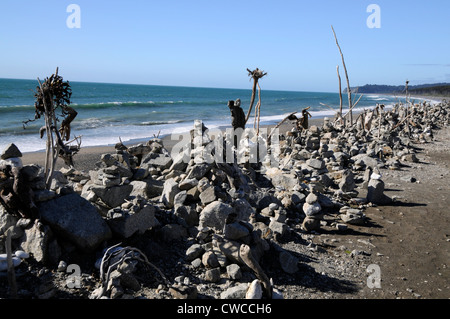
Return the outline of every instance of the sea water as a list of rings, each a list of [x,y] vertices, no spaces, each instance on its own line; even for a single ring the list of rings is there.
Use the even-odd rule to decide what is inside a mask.
[[[246,114],[250,105],[251,89],[229,89],[120,84],[73,82],[69,82],[72,89],[71,106],[79,113],[72,123],[72,137],[81,136],[82,146],[113,145],[121,140],[125,143],[132,141],[144,141],[153,137],[187,132],[192,129],[195,120],[202,120],[207,128],[231,127],[231,115],[227,105],[229,100],[241,99],[241,106]],[[0,153],[9,143],[15,143],[22,152],[45,150],[46,138],[40,139],[39,129],[45,125],[44,118],[37,119],[24,125],[24,121],[35,119],[34,95],[38,82],[34,80],[0,79]],[[276,91],[261,89],[260,125],[278,123],[288,114],[310,107],[309,111],[313,117],[334,116],[339,107],[339,93]],[[397,97],[369,94],[364,95],[357,106],[358,110],[374,108],[378,104],[392,105],[398,101]],[[246,126],[253,127],[255,105]],[[348,109],[346,95],[343,96],[344,110]],[[256,95],[255,106],[258,99]]]

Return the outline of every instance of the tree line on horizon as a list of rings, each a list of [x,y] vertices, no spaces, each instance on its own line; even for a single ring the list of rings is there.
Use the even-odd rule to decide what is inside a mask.
[[[450,83],[436,83],[432,84],[410,85],[407,91],[411,94],[436,95],[434,96],[450,96]],[[367,85],[356,87],[352,87],[351,90],[352,92],[365,93],[381,93],[400,94],[405,93],[405,85],[397,85],[399,86],[391,85],[387,85],[365,84]],[[347,88],[345,88],[343,93],[347,93]]]

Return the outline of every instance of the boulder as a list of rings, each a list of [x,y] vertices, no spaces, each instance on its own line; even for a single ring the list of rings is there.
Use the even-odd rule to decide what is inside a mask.
[[[133,189],[133,185],[127,184],[129,185],[123,185],[111,187],[96,185],[91,186],[90,190],[102,200],[105,204],[111,208],[115,207],[120,206],[131,193]]]
[[[0,156],[1,159],[4,160],[11,158],[18,158],[22,157],[22,153],[21,152],[13,142],[6,147]]]
[[[175,180],[175,179],[172,178],[165,181],[163,191],[160,200],[167,208],[173,208],[174,206],[174,201],[175,197],[180,191],[178,184]]]
[[[228,204],[219,201],[215,201],[207,205],[201,212],[199,219],[199,224],[200,228],[207,227],[211,227],[221,231],[224,227],[225,221],[229,214],[233,212],[233,207]]]
[[[39,203],[38,207],[43,221],[48,224],[53,229],[55,233],[59,234],[71,242],[84,251],[91,251],[98,247],[103,242],[111,237],[111,230],[98,213],[95,207],[88,201],[77,194],[73,193],[45,202]]]
[[[123,212],[120,214],[114,214],[112,218],[108,219],[107,222],[109,226],[114,233],[120,237],[124,238],[128,238],[135,234],[135,233],[142,234],[147,230],[159,225],[158,221],[155,217],[155,206],[147,204],[136,212],[131,211],[129,212]]]

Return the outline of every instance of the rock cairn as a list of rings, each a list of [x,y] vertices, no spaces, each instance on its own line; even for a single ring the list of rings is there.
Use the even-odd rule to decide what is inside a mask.
[[[148,143],[125,147],[122,143],[117,144],[115,153],[102,155],[94,170],[83,172],[69,167],[55,172],[50,189],[46,189],[43,169],[37,165],[22,165],[18,148],[10,147],[0,156],[1,186],[14,181],[14,170],[22,172],[32,195],[32,201],[39,211],[37,218],[24,217],[4,205],[0,206],[0,225],[2,232],[10,228],[15,248],[32,256],[36,262],[59,266],[65,253],[77,250],[95,255],[103,262],[109,247],[118,242],[125,242],[150,231],[166,243],[185,242],[183,259],[202,282],[210,284],[218,283],[224,278],[234,283],[223,289],[220,298],[283,298],[262,266],[268,257],[286,274],[294,274],[299,271],[299,259],[277,244],[289,240],[294,232],[319,232],[326,215],[335,217],[333,224],[338,231],[345,231],[349,225],[362,225],[367,222],[363,209],[369,205],[383,205],[392,201],[384,193],[382,169],[400,170],[403,163],[417,160],[414,144],[432,142],[434,130],[448,124],[450,118],[449,103],[444,101],[434,106],[426,102],[415,105],[398,105],[374,118],[369,118],[370,112],[364,112],[353,127],[347,127],[326,117],[322,126],[315,126],[299,131],[295,127],[281,139],[278,165],[254,164],[220,163],[208,161],[202,154],[212,140],[201,122],[196,122],[191,137],[191,148],[172,157],[159,138],[153,138]],[[113,278],[89,297],[120,298],[126,289],[139,290],[141,285],[133,274],[139,262],[151,263],[138,250],[130,248],[127,252],[133,257],[131,261],[115,256],[124,264],[115,266],[108,278]],[[170,298],[197,298],[198,291],[188,278],[164,278],[165,269],[158,269],[161,281],[158,288],[162,296]],[[7,195],[7,188],[2,188],[2,195]]]

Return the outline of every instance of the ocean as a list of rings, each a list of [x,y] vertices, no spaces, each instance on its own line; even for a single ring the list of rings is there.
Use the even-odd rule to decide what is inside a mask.
[[[72,123],[72,136],[82,136],[82,147],[87,146],[114,145],[121,139],[124,143],[144,141],[154,136],[162,136],[174,133],[183,133],[193,129],[194,120],[201,119],[208,128],[231,127],[231,116],[227,105],[229,100],[241,99],[241,106],[246,114],[250,103],[251,89],[229,89],[120,84],[69,82],[72,90],[71,106],[79,113]],[[35,118],[34,93],[38,84],[37,80],[0,79],[0,152],[11,143],[15,143],[22,152],[44,151],[46,140],[39,137],[39,128],[45,125],[43,117],[24,126],[23,122]],[[339,93],[298,92],[265,90],[262,84],[261,97],[261,125],[278,123],[289,113],[298,112],[309,106],[311,115],[317,118],[327,116],[333,117],[336,112],[329,108],[339,109]],[[394,96],[368,94],[363,96],[357,107],[358,110],[373,108],[379,103],[388,106],[399,102]],[[253,127],[254,108],[247,126]],[[347,95],[343,94],[344,110],[347,104]]]

